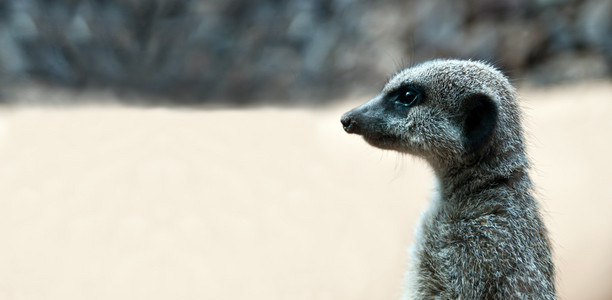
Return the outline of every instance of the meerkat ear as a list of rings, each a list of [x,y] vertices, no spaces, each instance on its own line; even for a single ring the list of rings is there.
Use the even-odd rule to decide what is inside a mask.
[[[498,115],[497,107],[494,101],[489,96],[482,94],[478,94],[467,97],[464,102],[464,115],[465,117],[463,126],[466,145],[470,151],[477,152],[487,143],[492,135],[497,123]]]

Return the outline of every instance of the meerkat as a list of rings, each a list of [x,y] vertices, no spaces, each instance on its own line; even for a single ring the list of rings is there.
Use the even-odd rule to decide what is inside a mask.
[[[555,299],[554,271],[547,231],[541,217],[528,173],[530,164],[526,155],[521,123],[521,116],[514,89],[506,77],[493,67],[483,62],[456,60],[434,60],[400,71],[388,81],[378,96],[343,115],[341,121],[345,132],[362,135],[366,142],[375,147],[411,154],[424,159],[432,167],[436,180],[436,193],[416,228],[403,299]]]

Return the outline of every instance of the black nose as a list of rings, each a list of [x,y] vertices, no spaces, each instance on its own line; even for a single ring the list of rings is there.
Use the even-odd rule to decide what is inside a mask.
[[[341,122],[345,131],[348,133],[355,133],[357,125],[357,124],[353,118],[350,115],[346,114],[341,118]]]

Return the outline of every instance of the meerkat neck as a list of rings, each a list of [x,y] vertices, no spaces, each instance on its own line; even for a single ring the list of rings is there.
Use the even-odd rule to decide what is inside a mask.
[[[515,153],[515,155],[497,156],[491,159],[482,160],[475,164],[441,168],[434,168],[438,182],[439,192],[443,199],[456,199],[455,195],[462,195],[464,198],[469,195],[475,195],[491,189],[506,188],[506,189],[522,191],[522,194],[529,193],[532,187],[531,181],[528,174],[529,164],[524,154]]]

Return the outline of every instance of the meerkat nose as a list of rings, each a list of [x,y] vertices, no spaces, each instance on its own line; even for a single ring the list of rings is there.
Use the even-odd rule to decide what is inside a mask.
[[[350,116],[346,114],[341,118],[341,122],[345,131],[348,133],[357,133],[356,131],[357,128],[355,120]]]

